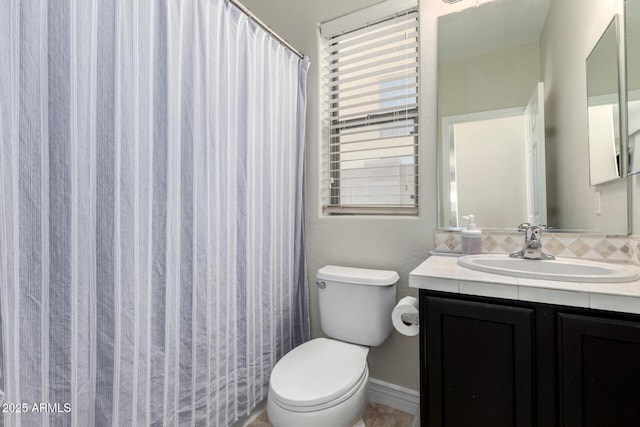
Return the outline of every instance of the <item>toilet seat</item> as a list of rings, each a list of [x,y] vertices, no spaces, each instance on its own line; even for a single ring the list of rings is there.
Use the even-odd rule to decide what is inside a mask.
[[[288,410],[300,412],[307,412],[316,411],[337,405],[350,397],[364,386],[368,379],[368,370],[366,360],[369,348],[357,345],[324,338],[318,338],[300,345],[283,357],[276,365],[271,373],[270,384],[270,398],[280,406]]]

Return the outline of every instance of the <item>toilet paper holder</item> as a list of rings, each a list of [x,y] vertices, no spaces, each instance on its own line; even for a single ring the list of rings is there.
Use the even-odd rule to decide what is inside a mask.
[[[401,316],[401,321],[407,325],[419,325],[419,314],[417,313],[403,313]]]

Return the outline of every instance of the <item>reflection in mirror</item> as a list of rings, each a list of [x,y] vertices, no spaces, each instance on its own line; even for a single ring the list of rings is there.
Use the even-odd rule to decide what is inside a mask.
[[[587,102],[585,60],[612,18],[621,12],[623,0],[588,2],[581,0],[494,0],[438,17],[438,118],[439,226],[446,228],[463,226],[462,216],[474,214],[479,228],[513,229],[521,222],[545,223],[556,230],[619,233],[628,231],[628,195],[626,182],[621,179],[596,187],[590,186]],[[460,120],[486,120],[484,116],[511,110],[523,111],[539,81],[544,83],[544,93],[538,105],[545,116],[537,128],[540,137],[534,150],[518,148],[517,138],[506,137],[516,146],[499,149],[495,146],[505,130],[489,130],[491,144],[482,147],[479,132],[466,145],[478,154],[467,171],[463,165],[464,143],[458,141]],[[467,191],[463,187],[465,176],[476,186]],[[500,184],[489,180],[490,176],[501,176]],[[593,209],[597,198],[602,200],[601,207]],[[525,190],[528,177],[533,191]],[[504,189],[506,179],[514,188]],[[503,217],[508,211],[516,213],[508,218]],[[505,158],[508,150],[515,157]],[[622,150],[626,150],[624,133]],[[485,204],[468,204],[476,200]],[[623,120],[626,109],[620,112]],[[640,160],[640,141],[637,155]]]
[[[483,228],[499,228],[506,224],[518,224],[525,221],[534,224],[546,224],[546,185],[544,139],[544,115],[543,106],[544,86],[539,82],[526,108],[516,108],[445,117],[442,121],[443,140],[449,142],[443,145],[443,183],[450,191],[450,197],[443,201],[445,222],[450,227],[459,227],[463,216],[473,215],[481,219]],[[515,159],[521,159],[521,167],[508,167]],[[506,198],[510,203],[504,204]]]
[[[620,166],[621,154],[620,131],[619,89],[618,82],[617,29],[616,30],[617,17],[614,17],[586,60],[589,154],[590,186],[605,183],[621,177]]]
[[[462,216],[473,214],[476,218],[480,218],[483,228],[495,228],[507,224],[514,224],[526,217],[526,181],[524,168],[487,167],[490,165],[510,163],[513,158],[525,158],[525,130],[524,109],[519,108],[448,117],[443,118],[443,139],[449,142],[443,146],[443,162],[444,176],[448,178],[449,183],[444,183],[450,190],[450,197],[444,202],[450,205],[444,208],[445,222],[449,227],[457,227],[464,223]],[[503,203],[505,195],[510,195],[508,204]],[[497,213],[494,208],[497,205],[503,207]],[[493,191],[487,192],[488,187]]]
[[[537,85],[541,78],[539,38],[545,21],[549,0],[504,0],[491,2],[456,13],[440,16],[438,20],[438,114],[440,121],[440,227],[460,227],[462,216],[474,214],[479,228],[505,228],[514,227],[523,222],[546,224],[546,211],[544,142],[543,89]],[[536,115],[525,111],[532,98]]]
[[[625,5],[626,34],[627,70],[628,127],[629,143],[629,174],[635,174],[640,172],[640,0],[626,0]]]

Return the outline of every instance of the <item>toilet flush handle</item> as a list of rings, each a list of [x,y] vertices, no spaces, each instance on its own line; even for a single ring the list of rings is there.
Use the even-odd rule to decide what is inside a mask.
[[[327,288],[326,287],[326,283],[323,281],[317,281],[315,282],[318,287],[318,288],[323,289]]]

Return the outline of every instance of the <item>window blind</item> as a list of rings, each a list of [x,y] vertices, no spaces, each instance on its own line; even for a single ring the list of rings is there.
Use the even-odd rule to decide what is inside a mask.
[[[325,61],[323,67],[325,100],[324,106],[326,136],[323,146],[322,202],[324,214],[356,214],[417,215],[419,187],[418,101],[419,87],[419,28],[417,5],[408,9],[384,16],[372,23],[345,30],[324,38]]]

